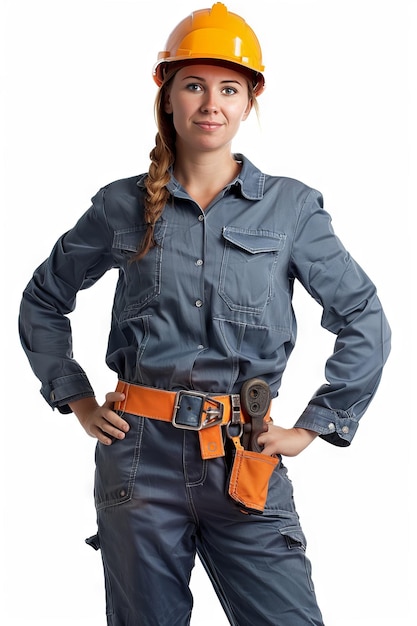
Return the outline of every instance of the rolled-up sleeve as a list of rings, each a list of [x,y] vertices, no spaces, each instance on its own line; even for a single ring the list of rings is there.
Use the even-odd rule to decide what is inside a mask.
[[[326,383],[316,391],[295,426],[313,430],[330,443],[340,446],[346,446],[350,444],[357,430],[359,421],[368,407],[379,385],[383,368],[390,351],[391,331],[373,283],[362,269],[349,254],[333,231],[329,215],[323,209],[322,197],[317,191],[311,191],[300,213],[292,250],[291,272],[323,308],[322,326],[336,335],[334,350],[326,363],[325,371]]]
[[[88,379],[82,368],[73,357],[71,327],[68,315],[75,307],[77,292],[94,284],[114,264],[111,252],[112,233],[108,226],[104,206],[105,187],[93,198],[93,205],[80,219],[75,226],[57,241],[48,259],[38,267],[24,291],[20,307],[19,330],[22,345],[35,374],[41,382],[41,394],[52,408],[57,408],[63,413],[70,412],[68,402],[85,397],[93,396],[94,392]]]

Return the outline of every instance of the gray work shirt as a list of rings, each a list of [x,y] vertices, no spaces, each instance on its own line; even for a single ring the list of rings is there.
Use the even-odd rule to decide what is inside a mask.
[[[123,381],[171,390],[196,390],[222,394],[237,393],[244,381],[255,376],[267,380],[275,397],[296,338],[296,323],[291,301],[296,278],[323,308],[322,326],[336,335],[335,350],[326,363],[326,383],[317,390],[295,425],[313,430],[335,445],[350,445],[360,419],[376,391],[390,347],[390,331],[373,283],[349,254],[334,233],[328,213],[324,212],[320,193],[295,180],[263,174],[241,154],[234,157],[243,163],[240,175],[221,191],[204,212],[172,176],[168,186],[171,196],[155,229],[156,246],[139,262],[130,262],[145,232],[143,212],[146,174],[110,183],[92,199],[92,205],[75,226],[58,240],[49,257],[35,272],[23,295],[20,318],[21,341],[34,371],[42,384],[41,393],[50,405],[68,413],[70,401],[95,395],[84,370],[73,358],[70,325],[66,315],[74,309],[77,292],[94,284],[106,272],[115,267],[119,273],[114,302],[106,361]]]

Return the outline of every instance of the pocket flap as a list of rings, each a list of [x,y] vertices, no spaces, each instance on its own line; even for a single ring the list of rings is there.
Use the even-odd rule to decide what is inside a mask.
[[[286,234],[282,233],[275,233],[272,231],[260,229],[255,230],[238,228],[230,226],[226,226],[223,230],[223,237],[231,243],[253,254],[265,252],[276,252],[281,251],[284,247],[286,239]]]

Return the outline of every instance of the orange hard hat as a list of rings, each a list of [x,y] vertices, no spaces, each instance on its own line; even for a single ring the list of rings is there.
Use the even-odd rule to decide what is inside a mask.
[[[265,89],[265,82],[263,74],[262,54],[259,42],[254,32],[244,20],[238,15],[229,11],[223,3],[217,2],[209,9],[204,9],[196,11],[179,23],[169,36],[166,45],[166,49],[158,53],[158,59],[153,69],[153,77],[158,86],[162,84],[166,67],[169,63],[176,62],[200,60],[211,60],[229,63],[236,65],[241,69],[249,70],[253,80],[254,92],[257,96]]]

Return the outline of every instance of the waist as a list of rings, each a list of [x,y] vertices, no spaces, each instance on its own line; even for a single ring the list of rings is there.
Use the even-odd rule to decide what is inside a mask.
[[[217,424],[222,425],[233,423],[250,421],[240,409],[239,394],[229,394],[221,395],[192,391],[181,391],[177,392],[133,384],[119,380],[115,390],[125,395],[125,399],[114,403],[114,410],[149,418],[173,423],[176,427],[194,430],[201,430]]]

